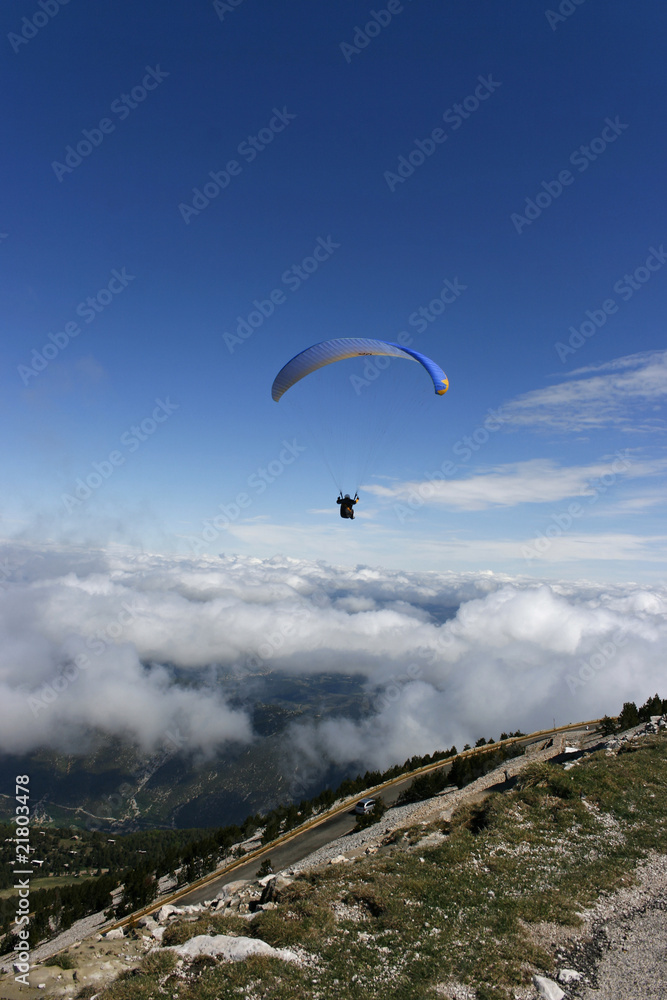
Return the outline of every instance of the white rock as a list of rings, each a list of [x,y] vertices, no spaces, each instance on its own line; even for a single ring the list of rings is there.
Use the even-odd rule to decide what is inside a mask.
[[[578,971],[570,969],[561,969],[558,975],[559,982],[566,984],[578,981],[583,977]]]
[[[175,915],[181,915],[183,912],[182,908],[174,906],[170,904],[164,904],[158,912],[157,919],[159,923],[166,923],[170,916]]]
[[[125,937],[123,928],[115,928],[105,933],[104,937],[109,940],[121,939]]]
[[[276,949],[261,940],[245,937],[237,937],[225,935],[200,935],[191,939],[181,946],[169,948],[182,957],[191,959],[201,955],[218,956],[230,961],[242,961],[250,955],[256,954],[280,958],[287,961],[299,962],[298,956],[293,952],[287,949]]]
[[[342,853],[330,859],[328,863],[330,865],[342,863],[349,861]]]
[[[533,975],[533,981],[541,997],[545,1000],[563,1000],[565,994],[556,983],[549,979],[538,975]]]
[[[250,880],[246,879],[240,879],[225,884],[215,898],[217,900],[231,896],[236,894],[250,884]]]

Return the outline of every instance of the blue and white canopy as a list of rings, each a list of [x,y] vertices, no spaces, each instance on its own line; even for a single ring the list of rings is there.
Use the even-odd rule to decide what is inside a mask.
[[[283,367],[274,380],[272,388],[272,399],[277,402],[286,391],[301,379],[322,367],[341,360],[363,356],[390,356],[419,362],[431,376],[436,394],[443,395],[448,391],[449,383],[444,371],[432,360],[420,353],[409,348],[390,342],[364,338],[337,338],[316,344],[296,355]]]

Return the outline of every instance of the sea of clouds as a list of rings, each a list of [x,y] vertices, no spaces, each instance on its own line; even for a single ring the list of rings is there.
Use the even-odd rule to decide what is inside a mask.
[[[369,711],[362,720],[330,715],[291,724],[284,738],[303,774],[331,763],[381,769],[412,756],[520,728],[525,731],[617,713],[625,700],[643,701],[657,691],[667,698],[667,585],[552,583],[488,573],[403,572],[365,566],[346,568],[288,558],[221,557],[189,559],[122,552],[9,545],[3,546],[0,585],[0,753],[23,754],[44,746],[70,753],[85,749],[92,732],[101,731],[127,739],[146,752],[168,745],[205,753],[253,742],[252,705],[267,671],[288,675],[357,674],[362,680]]]

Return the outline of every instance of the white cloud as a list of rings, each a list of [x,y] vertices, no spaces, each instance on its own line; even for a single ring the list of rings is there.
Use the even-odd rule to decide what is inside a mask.
[[[637,564],[664,563],[667,559],[667,535],[647,536],[639,536],[628,533],[585,533],[559,530],[556,521],[551,521],[540,534],[522,543],[521,550],[529,560],[543,560],[556,563],[576,563],[580,565],[588,561],[623,561]]]
[[[609,506],[603,511],[597,511],[597,513],[603,516],[612,516],[618,514],[632,514],[643,513],[655,507],[664,506],[667,502],[667,498],[663,492],[658,492],[622,499]]]
[[[503,421],[508,425],[531,427],[569,432],[584,432],[612,426],[624,432],[665,430],[665,423],[661,416],[661,408],[667,398],[667,351],[654,351],[628,356],[594,366],[590,366],[572,371],[567,380],[549,388],[531,391],[505,404],[502,409]]]
[[[435,642],[418,648],[403,673],[385,674],[382,684],[376,681],[375,714],[360,722],[330,719],[319,725],[294,725],[299,760],[310,759],[313,767],[319,756],[375,768],[455,743],[459,746],[481,735],[498,738],[499,728],[532,730],[556,722],[578,721],[618,711],[625,700],[642,700],[664,687],[663,658],[667,649],[667,594],[635,589],[624,595],[613,590],[595,593],[586,588],[503,585],[485,597],[464,603],[455,618],[441,627]]]
[[[391,486],[369,485],[366,490],[380,497],[411,505],[415,510],[426,504],[440,505],[455,510],[477,511],[497,507],[511,507],[526,503],[551,503],[574,497],[591,497],[603,484],[607,490],[610,483],[628,479],[640,479],[664,473],[667,468],[667,460],[643,461],[629,457],[627,449],[606,460],[584,466],[559,466],[551,459],[542,458],[502,465],[459,479],[435,479],[398,483]]]
[[[50,549],[41,551],[14,546],[7,548],[6,581],[0,589],[0,750],[17,753],[42,745],[73,749],[94,727],[126,737],[149,749],[177,734],[189,750],[252,739],[249,721],[253,690],[261,691],[261,674],[269,671],[304,676],[328,673],[361,676],[370,702],[369,716],[361,721],[343,717],[294,727],[290,736],[304,766],[319,767],[327,760],[364,767],[386,766],[409,756],[512,728],[535,729],[556,717],[561,722],[617,711],[625,700],[645,699],[663,684],[667,636],[667,593],[664,587],[544,583],[489,573],[407,572],[368,566],[345,568],[297,559],[236,557],[188,559]],[[230,702],[229,676],[248,693],[244,705]]]

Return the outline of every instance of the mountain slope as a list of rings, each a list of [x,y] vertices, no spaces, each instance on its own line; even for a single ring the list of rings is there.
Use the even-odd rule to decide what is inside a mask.
[[[537,995],[534,974],[555,979],[564,968],[575,969],[582,979],[561,985],[564,997],[591,997],[591,990],[604,982],[608,999],[665,995],[650,947],[643,954],[643,980],[635,987],[624,981],[610,983],[609,971],[598,964],[606,942],[617,940],[616,926],[634,927],[634,913],[658,914],[667,880],[667,788],[667,735],[646,733],[636,738],[611,738],[601,750],[574,763],[575,754],[560,758],[561,763],[528,762],[511,788],[476,801],[473,793],[452,815],[445,798],[423,805],[422,821],[378,837],[378,853],[309,870],[274,891],[272,905],[257,907],[262,889],[253,882],[223,894],[216,913],[205,907],[194,923],[165,915],[164,944],[176,945],[198,934],[242,936],[295,952],[298,962],[262,955],[232,963],[190,958],[178,967],[173,952],[154,951],[137,973],[98,993],[99,1000],[147,1000],[163,993],[184,1000],[236,997],[329,1000],[351,997],[357,1000],[533,1000]],[[113,945],[119,953],[140,952],[151,927]]]

